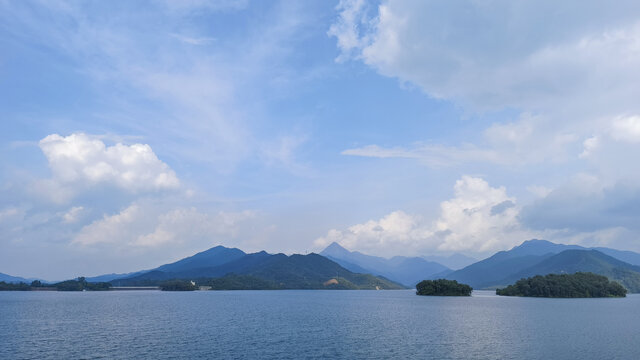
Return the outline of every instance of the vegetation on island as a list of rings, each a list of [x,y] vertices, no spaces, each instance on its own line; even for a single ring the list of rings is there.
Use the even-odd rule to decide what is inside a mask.
[[[87,282],[84,277],[80,277],[74,280],[68,280],[52,284],[45,284],[38,280],[32,281],[30,285],[23,282],[17,283],[12,283],[0,282],[0,291],[20,291],[43,290],[72,291],[105,291],[111,289],[111,284],[104,282],[97,282],[95,283]]]
[[[2,281],[0,281],[0,291],[27,291],[31,290],[31,287],[27,284],[23,282],[17,283],[9,283]]]
[[[194,282],[186,280],[179,280],[171,280],[165,281],[160,284],[160,290],[165,291],[192,291],[200,289]]]
[[[569,298],[617,297],[625,297],[627,292],[623,286],[616,282],[610,280],[604,276],[586,272],[579,272],[572,274],[551,274],[544,276],[539,275],[517,281],[516,283],[505,288],[496,290],[496,295],[509,296],[538,297]]]
[[[459,283],[455,280],[438,279],[436,280],[424,280],[416,285],[416,294],[424,296],[470,296],[473,289],[468,285]]]

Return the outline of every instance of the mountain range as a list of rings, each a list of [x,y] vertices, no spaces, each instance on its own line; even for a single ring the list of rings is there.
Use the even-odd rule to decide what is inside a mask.
[[[444,278],[468,284],[477,289],[502,287],[511,284],[520,279],[536,275],[545,275],[551,273],[560,273],[591,272],[606,276],[613,280],[619,281],[632,292],[640,292],[640,266],[622,260],[636,261],[640,259],[640,254],[636,253],[605,248],[585,248],[581,246],[557,244],[547,241],[534,239],[525,242],[508,251],[501,251],[486,259],[445,275]]]
[[[32,281],[29,279],[27,279],[20,277],[13,276],[2,273],[0,273],[0,282],[13,283],[19,283],[21,282],[25,283],[29,283]]]
[[[170,279],[188,279],[199,280],[227,278],[229,283],[233,282],[235,287],[246,288],[251,288],[252,284],[259,284],[260,288],[301,289],[323,289],[328,288],[351,289],[403,289],[403,286],[387,279],[368,274],[354,273],[325,257],[317,254],[299,255],[270,254],[263,251],[248,254],[238,249],[218,246],[192,256],[133,276],[112,280],[111,283],[116,286],[147,285],[155,285]],[[238,285],[237,281],[246,281],[246,286]],[[217,284],[226,282],[219,280]]]
[[[320,254],[334,261],[344,267],[354,272],[367,273],[378,275],[411,287],[420,281],[437,274],[441,276],[445,275],[451,272],[452,270],[443,265],[436,262],[428,261],[420,257],[405,257],[397,256],[389,259],[368,255],[355,251],[351,252],[335,242],[324,249]]]
[[[239,249],[217,246],[189,257],[152,269],[123,274],[109,274],[86,278],[90,282],[111,282],[114,286],[155,285],[167,280],[175,279],[204,281],[217,289],[395,289],[412,287],[421,280],[444,278],[467,284],[476,289],[489,289],[506,286],[522,278],[553,273],[593,272],[619,282],[631,292],[640,292],[640,254],[601,247],[587,248],[575,245],[566,245],[533,239],[506,251],[501,251],[483,260],[475,262],[458,270],[453,270],[437,262],[428,260],[423,257],[401,257],[383,258],[348,250],[334,242],[319,254],[300,255],[270,254],[266,252],[246,253]],[[0,273],[0,282],[28,282],[32,280]],[[468,262],[468,258],[458,256],[459,260]]]
[[[425,260],[438,263],[443,265],[452,270],[456,270],[461,269],[478,261],[478,259],[471,257],[459,253],[455,253],[449,256],[436,256],[432,255],[428,256],[422,256]]]

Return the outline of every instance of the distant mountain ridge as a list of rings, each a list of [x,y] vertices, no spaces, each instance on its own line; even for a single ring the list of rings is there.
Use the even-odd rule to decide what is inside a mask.
[[[464,255],[459,253],[456,253],[449,256],[422,256],[425,260],[441,264],[454,271],[461,269],[478,261],[478,259]]]
[[[143,270],[135,272],[118,274],[108,274],[92,277],[87,277],[87,281],[92,282],[110,282],[121,279],[137,277],[147,273],[157,271],[165,273],[172,272],[179,272],[183,270],[200,267],[208,267],[222,264],[246,255],[244,252],[236,248],[228,248],[221,246],[217,246],[178,261],[149,270]]]
[[[118,279],[111,281],[116,286],[145,285],[155,285],[163,281],[174,279],[203,280],[206,284],[207,279],[229,279],[229,281],[216,281],[215,284],[233,283],[234,289],[238,289],[238,281],[245,281],[254,284],[259,283],[261,287],[289,289],[323,289],[327,288],[350,289],[400,289],[404,287],[387,279],[367,274],[354,273],[325,257],[317,254],[299,255],[269,254],[263,251],[256,253],[247,254],[238,249],[234,249],[218,246],[195,255],[128,278]]]
[[[32,281],[29,279],[25,279],[25,278],[8,275],[9,274],[0,273],[0,281],[8,283],[18,283],[22,282],[25,283],[29,283]]]
[[[604,253],[600,250],[590,249],[575,245],[556,244],[545,240],[534,240],[526,241],[508,251],[501,251],[488,258],[446,275],[445,278],[469,284],[476,289],[501,287],[511,284],[520,279],[538,275],[546,275],[552,273],[592,272],[620,282],[632,292],[640,292],[640,266],[631,264]],[[631,259],[640,254],[599,247],[611,254]]]
[[[113,273],[90,277],[86,277],[86,281],[91,282],[110,282],[114,280],[138,275],[148,272],[150,270],[144,270],[140,271],[127,273]]]
[[[476,289],[493,288],[508,285],[522,278],[550,273],[592,272],[620,282],[632,292],[640,292],[640,254],[630,251],[624,251],[602,247],[588,248],[576,245],[557,244],[544,240],[531,239],[506,251],[500,251],[487,258],[455,271],[435,262],[428,261],[423,258],[398,256],[388,259],[364,254],[356,251],[351,252],[335,242],[323,250],[321,254],[299,255],[269,254],[264,251],[248,254],[239,249],[217,246],[189,257],[153,269],[121,274],[107,274],[85,278],[90,282],[111,282],[116,285],[149,284],[176,278],[184,279],[227,278],[217,283],[239,289],[251,282],[253,286],[265,288],[326,288],[325,282],[336,279],[331,288],[396,288],[403,284],[410,287],[421,280],[442,278],[454,280],[471,285]],[[0,273],[0,281],[17,283],[22,282],[29,283],[34,280]]]
[[[335,242],[324,249],[320,254],[336,262],[342,266],[354,272],[363,272],[381,276],[408,286],[413,286],[420,281],[425,279],[432,275],[440,273],[446,273],[451,270],[445,266],[435,262],[428,261],[419,257],[407,257],[397,256],[390,259],[368,255],[355,251],[351,252]]]

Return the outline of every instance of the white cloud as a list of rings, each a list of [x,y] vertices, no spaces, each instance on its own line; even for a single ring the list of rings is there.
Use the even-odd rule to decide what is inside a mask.
[[[178,40],[188,44],[197,46],[202,45],[206,45],[216,41],[216,39],[212,37],[192,37],[185,35],[173,33],[170,35]]]
[[[62,216],[63,222],[66,223],[74,223],[78,221],[81,216],[82,212],[84,211],[84,207],[80,206],[74,206],[65,213]]]
[[[388,253],[392,253],[402,247],[405,251],[419,247],[416,243],[426,240],[431,234],[430,230],[423,227],[419,218],[413,215],[409,215],[402,211],[395,211],[378,220],[370,220],[365,223],[354,225],[345,230],[339,230],[333,229],[329,231],[325,237],[320,238],[315,241],[316,247],[324,247],[333,242],[337,242],[351,249],[356,249],[373,254]]]
[[[327,33],[330,36],[335,36],[337,40],[337,46],[341,49],[341,53],[336,59],[337,62],[342,62],[355,55],[354,52],[358,51],[364,47],[368,42],[366,31],[370,29],[362,29],[367,22],[365,11],[367,4],[364,0],[340,0],[339,4],[335,7],[340,14],[336,22],[332,24]]]
[[[579,156],[580,158],[584,158],[588,157],[599,147],[600,141],[598,137],[597,136],[593,136],[584,140],[583,145],[584,150],[583,151]]]
[[[345,155],[384,158],[398,158],[415,159],[430,167],[452,166],[473,163],[486,163],[502,165],[519,165],[531,163],[552,162],[562,162],[571,158],[568,149],[579,139],[575,133],[561,131],[553,131],[551,123],[548,118],[523,114],[517,121],[500,124],[493,124],[482,132],[482,136],[477,138],[478,144],[463,144],[456,146],[445,146],[437,144],[428,144],[416,143],[409,147],[383,147],[376,145],[368,145],[358,148],[346,149],[341,153]]]
[[[620,141],[628,142],[633,143],[640,143],[640,118],[639,114],[634,116],[620,116],[614,119],[612,123],[611,131],[611,135],[613,139]]]
[[[353,249],[384,256],[399,254],[415,255],[436,252],[468,251],[473,252],[485,252],[509,248],[528,238],[532,237],[532,233],[522,230],[517,218],[519,210],[515,198],[508,196],[504,187],[493,188],[483,179],[467,176],[463,176],[454,186],[454,198],[440,203],[440,215],[436,220],[430,221],[418,215],[413,215],[400,211],[393,212],[378,220],[371,220],[365,223],[352,226],[345,230],[331,229],[325,237],[315,240],[315,246],[322,247],[335,241]]]
[[[236,23],[229,27],[211,27],[205,17],[241,10],[249,5],[248,1],[222,0],[218,1],[188,0],[149,4],[129,3],[115,9],[105,4],[86,6],[70,3],[47,3],[35,8],[18,3],[6,5],[6,12],[15,24],[17,39],[62,54],[74,71],[91,82],[106,97],[102,100],[111,105],[96,109],[96,118],[108,118],[103,127],[121,129],[125,132],[138,133],[162,143],[172,157],[200,163],[211,171],[226,174],[231,173],[242,162],[259,156],[260,133],[252,127],[264,114],[262,103],[267,98],[273,97],[309,76],[307,67],[301,70],[298,66],[298,52],[293,51],[294,46],[307,37],[305,33],[317,19],[313,18],[309,8],[296,3],[279,3],[264,7],[264,17],[247,14],[252,20],[251,27],[235,32]]]
[[[528,191],[533,194],[537,197],[542,198],[548,195],[553,189],[548,188],[548,187],[537,185],[531,185],[526,187],[527,191]]]
[[[438,245],[438,249],[456,251],[464,250],[487,251],[507,248],[521,241],[529,235],[521,231],[517,220],[518,208],[514,206],[506,207],[502,204],[509,202],[515,205],[516,199],[508,196],[504,187],[494,188],[482,179],[465,176],[456,182],[454,189],[455,197],[441,204],[441,214],[435,225],[435,230],[442,235],[442,243]],[[500,211],[493,210],[497,205],[501,207]]]
[[[179,188],[180,183],[174,171],[165,163],[159,160],[149,145],[143,144],[126,145],[119,143],[109,146],[97,138],[81,133],[76,133],[65,137],[55,134],[50,135],[41,140],[39,145],[47,159],[53,175],[53,186],[74,186],[89,187],[99,185],[112,185],[132,193],[173,189]]]
[[[429,145],[417,144],[410,148],[397,147],[391,148],[386,148],[375,145],[369,145],[358,148],[347,149],[341,152],[341,154],[354,156],[384,158],[402,158],[419,160],[426,165],[433,167],[438,167],[456,165],[463,163],[476,161],[496,163],[504,163],[508,160],[499,153],[491,150],[478,148],[472,145],[457,147],[448,147],[440,145]]]
[[[194,208],[178,208],[166,211],[161,211],[153,204],[146,204],[134,203],[118,213],[111,215],[107,215],[82,228],[78,234],[72,239],[72,244],[88,247],[106,245],[110,248],[124,251],[128,249],[151,248],[167,246],[181,246],[200,249],[204,246],[228,241],[237,237],[242,225],[256,216],[250,211],[231,213],[225,212],[211,213],[203,213]]]
[[[73,243],[84,245],[105,244],[112,244],[127,241],[128,233],[135,228],[142,227],[144,228],[146,224],[142,224],[142,220],[146,220],[140,206],[133,204],[123,210],[119,213],[114,215],[105,215],[102,219],[94,221],[89,225],[83,227],[79,234],[73,239]]]
[[[436,1],[400,1],[388,0],[381,4],[375,17],[366,19],[366,9],[358,2],[341,2],[341,15],[329,34],[338,38],[338,46],[346,57],[352,54],[384,75],[417,84],[427,93],[438,98],[455,99],[479,108],[523,107],[527,109],[562,106],[578,106],[570,100],[601,94],[603,88],[607,89],[606,100],[629,103],[633,96],[624,93],[630,85],[637,90],[638,76],[635,70],[640,64],[640,24],[636,22],[640,7],[632,2],[586,6],[580,2],[553,3],[554,11],[550,12],[547,4],[536,1],[499,1],[488,3],[469,1],[443,3]],[[607,103],[598,96],[597,103],[601,105]],[[368,23],[374,23],[370,28],[361,26]]]
[[[24,214],[22,213],[24,212],[19,209],[14,207],[10,207],[4,209],[0,211],[0,222],[2,222],[6,220],[7,219],[13,218],[17,216]]]
[[[640,29],[640,2],[624,1],[609,4],[572,1],[550,3],[537,1],[497,1],[486,3],[469,0],[457,2],[383,0],[375,13],[358,2],[343,1],[338,9],[340,14],[328,34],[336,38],[342,57],[361,61],[383,75],[416,85],[431,97],[449,100],[474,112],[510,109],[521,113],[519,120],[491,125],[478,137],[471,139],[472,144],[445,146],[440,144],[386,147],[372,145],[346,150],[347,155],[417,158],[430,165],[470,163],[478,161],[501,164],[565,163],[582,157],[610,172],[605,161],[595,161],[592,157],[611,139],[631,145],[640,143],[640,118],[633,116],[616,117],[620,113],[639,114],[640,106],[636,96],[640,91]],[[613,149],[606,153],[618,157],[639,151],[638,147]],[[581,147],[579,142],[591,137]]]

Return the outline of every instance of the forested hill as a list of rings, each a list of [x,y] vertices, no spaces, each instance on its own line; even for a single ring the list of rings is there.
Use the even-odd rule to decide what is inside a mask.
[[[625,297],[627,292],[623,286],[616,282],[610,281],[607,277],[590,273],[579,272],[572,274],[551,274],[544,276],[538,275],[530,278],[518,280],[515,284],[510,285],[503,289],[497,289],[495,294],[503,296],[544,297],[569,298],[612,297]]]

